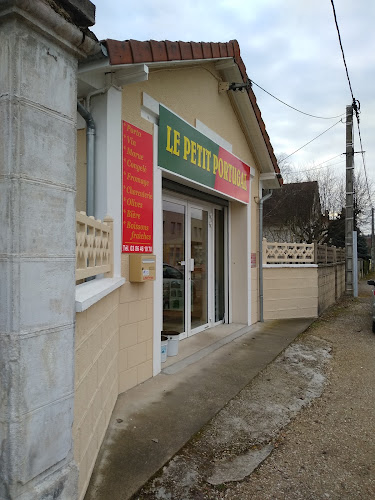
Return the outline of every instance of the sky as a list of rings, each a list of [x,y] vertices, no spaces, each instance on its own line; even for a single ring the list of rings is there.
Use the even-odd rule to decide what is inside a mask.
[[[93,0],[96,6],[96,25],[91,29],[99,39],[171,40],[221,42],[237,39],[249,78],[279,99],[304,112],[323,117],[341,117],[330,119],[319,119],[306,116],[285,106],[253,84],[253,88],[276,156],[289,155],[333,125],[332,129],[287,159],[296,171],[310,170],[316,172],[327,166],[345,180],[345,155],[326,161],[345,152],[345,112],[352,99],[343,61],[330,0],[216,0],[187,0],[180,2],[169,0],[139,0],[135,2],[125,2],[121,0]],[[360,103],[360,128],[369,183],[375,183],[375,9],[374,0],[335,0],[335,7],[341,38],[354,96]],[[364,174],[362,155],[355,154],[355,172]],[[357,125],[354,121],[354,151],[360,151]]]

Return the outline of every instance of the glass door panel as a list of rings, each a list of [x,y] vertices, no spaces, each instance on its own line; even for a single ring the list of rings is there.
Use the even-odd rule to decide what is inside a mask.
[[[177,331],[180,333],[186,332],[185,319],[185,215],[186,211],[184,205],[168,201],[163,201],[163,330],[172,331]]]
[[[197,333],[192,331],[208,323],[208,211],[198,208],[190,207],[190,257],[189,270],[191,282],[190,287],[191,294],[190,305],[191,333]]]

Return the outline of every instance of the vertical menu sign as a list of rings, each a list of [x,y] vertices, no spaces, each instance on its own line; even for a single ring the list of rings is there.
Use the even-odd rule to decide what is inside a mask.
[[[122,253],[153,253],[153,136],[123,120],[122,132],[122,159],[123,165],[122,180],[123,197],[122,238]]]

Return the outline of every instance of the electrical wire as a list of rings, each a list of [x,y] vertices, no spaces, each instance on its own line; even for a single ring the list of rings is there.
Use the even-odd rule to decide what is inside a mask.
[[[251,84],[253,84],[278,101],[290,108],[300,113],[314,118],[323,119],[333,119],[338,118],[344,115],[346,113],[341,113],[340,115],[329,117],[315,116],[317,115],[310,114],[300,110],[288,104],[272,94],[266,90],[258,84],[253,80],[250,80]]]
[[[369,186],[367,173],[365,159],[364,152],[362,144],[362,140],[359,123],[359,119],[357,117],[357,124],[359,137],[360,143],[360,148],[361,152],[362,160],[364,171],[367,189],[368,197],[370,204],[371,206],[372,204],[370,192]]]
[[[313,166],[307,169],[301,170],[294,170],[293,173],[299,174],[301,173],[310,172],[310,171],[319,169],[323,168],[327,168],[335,166],[341,164],[346,161],[345,159],[338,162],[331,164],[324,166],[326,167],[321,166],[322,164],[317,165],[319,166]],[[325,163],[324,161],[323,163]]]
[[[347,66],[346,62],[343,48],[341,38],[340,32],[338,24],[337,19],[335,8],[333,0],[331,0],[332,7],[333,11],[336,28],[338,35],[341,51],[345,68],[351,94],[353,103],[355,101],[350,80]]]
[[[361,149],[363,166],[364,170],[367,189],[370,204],[372,204],[371,199],[368,181],[368,179],[365,161],[363,148],[361,135],[359,123],[360,103],[354,97],[346,61],[342,44],[340,32],[338,24],[337,19],[335,8],[333,0],[331,0],[332,7],[337,31],[341,50],[347,78],[351,94],[352,100],[352,106],[356,116],[360,143]]]
[[[303,148],[308,145],[315,140],[327,132],[334,127],[340,123],[344,123],[340,119],[339,121],[314,138],[307,143],[302,146],[284,158],[278,163],[281,163],[285,161],[285,160],[299,151]]]

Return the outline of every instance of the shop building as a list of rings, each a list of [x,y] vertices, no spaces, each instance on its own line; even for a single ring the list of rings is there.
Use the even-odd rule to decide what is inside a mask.
[[[241,58],[238,43],[148,42],[108,40],[102,44],[102,51],[80,65],[78,75],[78,96],[84,109],[78,119],[77,209],[102,220],[108,215],[113,219],[113,271],[111,277],[100,275],[91,281],[76,285],[76,387],[74,427],[75,457],[80,469],[80,491],[84,492],[117,395],[161,372],[161,331],[177,331],[181,342],[208,329],[220,329],[224,323],[239,329],[259,321],[258,265],[259,261],[259,202],[263,189],[277,189],[282,182],[275,156]],[[238,90],[230,90],[232,82]]]

